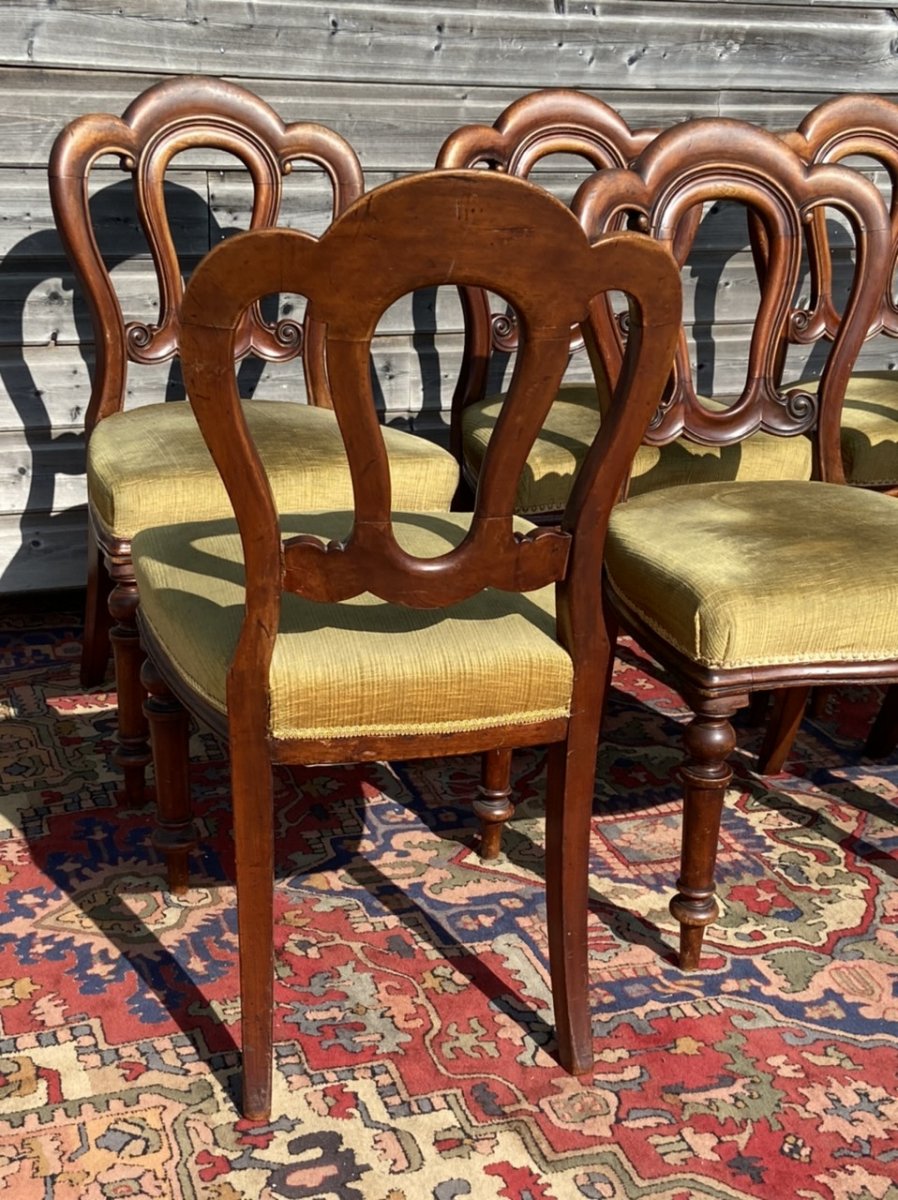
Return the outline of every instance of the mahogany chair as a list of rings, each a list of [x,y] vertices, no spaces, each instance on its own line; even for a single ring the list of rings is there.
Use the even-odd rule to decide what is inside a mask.
[[[527,182],[486,172],[444,170],[406,178],[364,195],[317,240],[296,231],[268,230],[241,235],[215,249],[193,274],[182,307],[182,356],[189,398],[233,505],[235,521],[197,521],[142,530],[133,541],[152,735],[162,813],[160,836],[174,890],[186,888],[191,830],[183,704],[229,739],[236,856],[245,1115],[263,1119],[271,1105],[273,814],[271,763],[324,763],[482,752],[491,748],[548,744],[546,876],[550,957],[560,1062],[573,1074],[588,1071],[592,1061],[586,947],[588,849],[598,732],[611,645],[601,618],[600,565],[607,521],[629,463],[668,376],[680,315],[679,272],[663,247],[636,234],[615,234],[592,246],[568,207]],[[441,285],[487,288],[502,295],[518,313],[521,346],[511,388],[479,475],[473,513],[397,513],[391,495],[384,441],[375,416],[368,367],[369,342],[381,313],[406,292]],[[332,396],[356,489],[352,511],[278,513],[271,484],[238,400],[232,361],[244,311],[260,297],[283,288],[308,296],[310,312],[325,330]],[[585,460],[559,525],[541,529],[513,514],[519,477],[566,368],[572,326],[580,326],[593,353],[596,296],[609,288],[631,295],[631,326],[623,368],[602,429]]]
[[[252,190],[251,228],[272,226],[279,220],[283,177],[297,165],[314,168],[321,178],[325,212],[339,213],[363,192],[363,175],[354,151],[339,135],[319,125],[302,122],[286,125],[267,104],[241,87],[217,79],[182,77],[154,85],[133,101],[121,117],[102,113],[82,116],[65,127],[56,140],[49,165],[49,186],[57,227],[91,312],[96,358],[90,403],[86,416],[88,502],[90,523],[88,587],[81,678],[86,686],[102,680],[109,657],[110,619],[118,700],[118,764],[123,771],[126,797],[139,803],[149,751],[139,675],[141,656],[135,622],[138,594],[131,557],[131,541],[140,528],[166,521],[224,515],[230,511],[226,494],[187,404],[156,402],[125,410],[128,364],[164,364],[178,355],[181,334],[182,270],[167,202],[166,175],[174,157],[188,150],[223,152],[244,168]],[[300,355],[309,404],[255,399],[246,401],[246,416],[272,479],[278,503],[290,508],[351,503],[351,484],[340,435],[332,412],[320,328],[300,316],[268,322],[257,305],[242,319],[234,354],[280,362]],[[91,188],[105,175],[93,168],[108,155],[117,158],[128,177],[158,285],[158,309],[126,324],[107,257],[101,253],[91,214]],[[449,452],[400,430],[384,431],[397,497],[408,508],[447,508],[457,485],[458,470]],[[301,438],[307,451],[300,463],[284,449]],[[208,237],[209,215],[205,211],[199,244]]]
[[[480,167],[523,177],[548,166],[554,155],[574,155],[594,173],[627,166],[657,137],[658,129],[633,130],[613,108],[594,96],[569,89],[545,89],[520,98],[505,109],[492,125],[477,124],[461,127],[448,136],[438,155],[438,168]],[[553,522],[564,506],[578,468],[595,435],[608,393],[607,373],[619,369],[627,314],[615,315],[609,298],[602,326],[604,369],[596,383],[564,382],[536,442],[521,481],[517,510],[537,522]],[[635,456],[628,486],[633,496],[647,490],[723,478],[779,478],[811,474],[811,448],[806,439],[784,441],[761,431],[737,448],[719,446],[685,436],[673,442],[643,445]],[[466,288],[462,295],[466,334],[463,368],[452,404],[450,445],[461,465],[463,484],[473,487],[505,395],[489,391],[491,365],[497,355],[513,353],[517,341],[514,314],[492,311],[487,292]],[[700,206],[685,211],[674,237],[678,261],[686,262],[703,219]],[[691,378],[690,355],[684,330],[675,371]],[[626,217],[622,213],[612,224],[620,227]]]
[[[888,215],[876,187],[858,173],[839,165],[808,165],[775,135],[736,120],[695,120],[660,134],[628,171],[605,173],[584,184],[573,204],[588,232],[605,228],[613,215],[627,211],[661,246],[669,246],[684,208],[721,197],[743,203],[763,225],[767,262],[744,388],[728,407],[712,412],[686,382],[668,397],[646,437],[654,443],[690,434],[708,443],[737,444],[760,429],[780,438],[809,435],[814,448],[815,479],[722,481],[645,493],[618,504],[610,522],[606,546],[604,594],[608,612],[672,674],[694,715],[685,732],[686,758],[680,772],[684,790],[681,873],[670,909],[681,925],[680,963],[686,969],[698,967],[704,929],[716,916],[714,868],[723,801],[732,773],[727,760],[736,743],[730,718],[757,691],[831,682],[898,681],[898,512],[892,499],[875,491],[845,486],[840,444],[841,403],[853,366],[878,310],[892,254]],[[779,367],[800,268],[803,225],[823,205],[841,211],[855,239],[855,268],[848,299],[832,338],[819,387],[815,392],[780,387]]]
[[[898,313],[894,293],[894,273],[898,249],[898,104],[886,97],[860,94],[839,96],[822,103],[805,116],[796,131],[783,137],[807,162],[838,162],[857,155],[884,171],[888,179],[891,232],[890,267],[868,334],[898,337]],[[846,385],[841,426],[841,446],[846,478],[851,485],[898,494],[898,382],[893,371],[884,368],[853,370]],[[808,305],[794,310],[790,325],[790,339],[799,344],[812,344],[822,337],[833,338],[842,317],[826,215],[820,210],[808,227],[808,249],[813,287]],[[782,770],[805,710],[809,688],[780,693],[760,756],[759,768],[766,774]],[[889,695],[870,732],[865,750],[875,758],[889,753],[898,741],[898,693]],[[817,380],[807,380],[801,386],[814,391]]]

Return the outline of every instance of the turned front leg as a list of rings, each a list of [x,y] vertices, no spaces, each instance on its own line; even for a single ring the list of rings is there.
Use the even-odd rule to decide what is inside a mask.
[[[670,902],[670,911],[680,924],[680,965],[683,970],[693,970],[699,966],[704,928],[718,917],[714,876],[721,817],[725,794],[732,777],[732,771],[727,760],[735,746],[736,739],[729,717],[738,705],[724,712],[698,712],[686,729],[684,738],[687,756],[679,772],[684,788],[684,799],[680,877],[677,881],[677,893]]]
[[[193,822],[189,780],[189,714],[171,692],[151,661],[146,659],[141,672],[141,681],[148,694],[144,710],[150,726],[156,787],[157,818],[152,840],[153,845],[163,857],[167,866],[169,890],[174,894],[184,894],[188,887],[188,858],[197,841]]]

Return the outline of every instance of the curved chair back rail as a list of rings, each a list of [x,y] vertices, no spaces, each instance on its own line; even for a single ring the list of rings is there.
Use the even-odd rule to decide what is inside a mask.
[[[301,122],[286,125],[264,101],[238,86],[212,77],[181,77],[158,84],[140,95],[119,118],[108,114],[88,114],[74,120],[61,132],[53,147],[49,167],[50,195],[57,227],[88,300],[97,346],[97,376],[86,418],[88,433],[97,421],[123,408],[127,362],[151,363],[169,360],[178,352],[179,310],[183,291],[182,274],[166,210],[164,188],[166,172],[176,154],[195,148],[218,150],[234,155],[248,170],[253,186],[251,229],[273,226],[279,218],[283,178],[297,162],[313,162],[327,174],[333,188],[333,212],[338,214],[364,191],[363,175],[355,152],[338,134],[318,124]],[[125,325],[116,292],[99,248],[90,215],[88,190],[91,173],[99,158],[109,155],[119,156],[121,167],[133,177],[137,213],[153,260],[159,287],[159,317],[152,323],[135,321]],[[303,353],[313,402],[328,403],[320,331],[288,320],[269,325],[255,305],[243,319],[234,350],[239,358],[251,353],[274,361]]]
[[[233,372],[232,346],[241,313],[266,291],[284,289],[307,294],[312,315],[325,327],[335,412],[343,433],[356,493],[355,524],[347,540],[333,547],[300,540],[285,548],[283,584],[315,600],[338,600],[369,590],[387,600],[425,607],[447,605],[488,586],[524,591],[565,577],[572,530],[598,550],[602,534],[595,518],[608,513],[616,493],[613,474],[625,471],[641,435],[642,408],[657,391],[657,366],[647,367],[655,337],[662,360],[670,323],[679,320],[667,281],[673,264],[665,252],[635,234],[620,234],[590,248],[569,209],[541,189],[497,175],[447,171],[404,180],[381,188],[360,201],[320,239],[283,229],[243,235],[216,249],[198,269],[186,295],[182,316],[184,368],[191,402],[234,505],[248,557],[264,542],[267,577],[279,580],[276,515],[260,463],[244,430]],[[393,301],[415,288],[440,284],[487,287],[504,294],[520,314],[523,343],[508,399],[486,458],[468,537],[446,560],[413,561],[400,549],[391,534],[389,471],[371,394],[367,352],[377,319]],[[565,369],[570,328],[581,325],[591,332],[596,296],[614,288],[636,295],[632,360],[639,359],[639,371],[621,382],[631,399],[603,438],[605,469],[599,490],[597,456],[590,459],[560,528],[521,538],[512,532],[516,483]],[[653,268],[662,282],[659,301],[646,305],[646,283]],[[406,221],[401,258],[395,254],[397,232]],[[526,262],[515,252],[526,244]]]
[[[853,156],[869,157],[884,169],[889,178],[891,242],[890,266],[878,309],[870,326],[870,336],[880,333],[898,337],[898,308],[893,291],[893,280],[898,252],[898,104],[887,97],[861,94],[834,97],[817,106],[802,119],[796,131],[783,135],[785,141],[810,163],[836,163]],[[823,335],[833,337],[842,318],[833,296],[833,264],[824,214],[818,213],[811,225],[809,240],[812,292],[808,307],[796,310],[793,316],[795,341],[812,341]]]
[[[219,246],[196,268],[182,305],[182,353],[189,398],[231,499],[242,546],[242,566],[213,534],[180,526],[144,531],[133,544],[142,597],[140,621],[154,666],[146,670],[157,775],[169,782],[167,836],[158,838],[176,882],[185,887],[189,820],[185,717],[172,720],[172,695],[201,713],[208,695],[195,683],[201,673],[215,692],[230,744],[240,945],[245,1116],[266,1118],[271,1107],[274,831],[271,762],[322,762],[488,752],[487,780],[502,778],[513,746],[549,744],[546,814],[547,927],[559,1059],[570,1072],[584,1073],[593,1062],[586,945],[589,836],[598,733],[612,649],[600,599],[602,550],[609,518],[632,456],[667,381],[681,315],[679,271],[665,248],[638,235],[616,232],[592,247],[572,212],[546,192],[522,180],[485,172],[440,170],[385,185],[357,201],[320,239],[291,230],[250,231]],[[438,558],[414,556],[399,544],[381,429],[374,415],[367,358],[378,319],[396,299],[418,288],[442,285],[487,288],[509,300],[520,316],[521,345],[509,395],[489,447],[473,514],[429,514],[457,531]],[[242,315],[261,295],[282,290],[300,293],[325,332],[335,414],[345,443],[355,494],[354,513],[329,515],[346,534],[328,542],[307,531],[323,514],[292,515],[287,538],[238,399],[233,359]],[[538,530],[513,519],[516,482],[566,367],[572,325],[581,326],[592,353],[598,297],[609,288],[631,297],[631,330],[615,395],[557,528]],[[200,621],[186,640],[181,619],[185,603],[201,611],[207,595],[235,585],[236,597],[205,608],[209,621],[227,621],[230,646]],[[410,684],[387,717],[371,696],[391,666]],[[312,682],[313,641],[327,640],[325,680]],[[354,696],[352,721],[334,724],[334,697]],[[515,683],[498,676],[510,660],[494,653],[495,639],[514,655]],[[409,609],[430,610],[423,621],[407,620]],[[518,641],[502,643],[510,617]],[[524,712],[516,684],[529,693]]]
[[[604,172],[583,183],[572,205],[590,235],[618,224],[623,213],[677,255],[676,232],[686,212],[707,201],[724,199],[742,202],[765,232],[767,263],[759,281],[762,296],[752,335],[746,383],[734,404],[719,411],[709,409],[696,394],[683,338],[678,352],[675,385],[659,409],[645,440],[660,446],[682,435],[709,446],[734,444],[756,431],[793,436],[807,431],[817,438],[821,478],[839,481],[843,479],[839,443],[839,423],[844,386],[878,305],[891,254],[888,216],[875,186],[856,172],[841,166],[807,165],[797,153],[774,135],[742,121],[709,118],[687,122],[661,133],[627,171]],[[818,396],[797,389],[784,393],[779,386],[783,347],[788,336],[792,299],[800,270],[804,222],[830,204],[840,210],[848,220],[855,239],[856,259],[850,296],[824,370]]]

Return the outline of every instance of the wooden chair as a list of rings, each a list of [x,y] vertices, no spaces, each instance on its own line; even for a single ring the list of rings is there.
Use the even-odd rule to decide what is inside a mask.
[[[594,172],[625,167],[657,137],[658,129],[633,130],[615,110],[596,97],[568,89],[546,89],[520,98],[503,111],[492,125],[463,126],[448,136],[437,157],[438,168],[483,167],[522,177],[547,167],[553,155],[574,155]],[[692,439],[688,430],[680,440],[642,446],[634,459],[628,486],[631,494],[682,484],[730,478],[780,478],[811,474],[811,448],[806,439],[784,441],[760,431],[737,449]],[[505,396],[490,390],[491,365],[499,355],[514,353],[515,344],[514,314],[492,311],[487,293],[466,288],[462,296],[466,328],[464,363],[452,404],[450,444],[461,464],[463,481],[469,491],[473,486]],[[517,510],[537,522],[553,522],[562,510],[578,468],[596,433],[609,384],[602,374],[596,383],[564,382],[536,442],[521,481]],[[626,322],[615,316],[609,299],[602,329],[607,346],[605,370],[619,369]],[[674,238],[677,260],[686,263],[699,230],[703,211],[698,206],[684,212]],[[691,380],[690,352],[684,331],[677,357],[676,374]],[[556,179],[543,173],[539,178],[555,185]],[[614,223],[618,228],[625,218],[623,213]]]
[[[588,844],[599,722],[611,649],[601,617],[600,564],[607,520],[632,455],[666,381],[680,319],[679,275],[666,250],[637,234],[616,234],[591,247],[570,209],[529,183],[483,172],[445,170],[399,180],[365,195],[318,240],[295,231],[269,230],[241,235],[214,250],[193,275],[182,306],[182,355],[189,398],[234,507],[234,521],[202,521],[143,530],[133,540],[133,559],[141,597],[138,620],[150,663],[145,671],[166,857],[174,890],[187,886],[186,860],[191,841],[184,704],[229,739],[236,855],[244,1068],[243,1111],[253,1119],[267,1116],[271,1096],[273,827],[271,764],[340,762],[482,752],[496,746],[549,745],[546,872],[551,974],[561,1063],[576,1074],[592,1064],[586,946]],[[479,476],[473,514],[392,512],[386,453],[372,402],[367,353],[376,322],[388,305],[415,288],[442,285],[491,288],[515,306],[522,341],[512,386]],[[332,396],[355,483],[354,511],[278,514],[270,482],[238,401],[232,361],[242,313],[262,295],[284,288],[309,296],[309,311],[325,330]],[[540,529],[513,514],[519,476],[565,370],[572,326],[581,325],[590,348],[596,294],[611,287],[633,296],[628,352],[603,430],[588,454],[559,526]]]
[[[685,969],[698,967],[704,928],[716,917],[714,866],[723,799],[732,774],[727,759],[736,742],[730,718],[757,689],[779,689],[825,682],[898,681],[898,546],[893,499],[873,491],[845,486],[840,446],[841,402],[854,364],[879,306],[892,253],[888,217],[876,187],[856,172],[838,165],[808,165],[775,135],[738,121],[696,120],[660,134],[629,170],[586,182],[573,203],[587,231],[605,228],[612,214],[628,211],[661,246],[669,246],[684,208],[722,196],[745,204],[763,225],[768,258],[743,392],[728,409],[710,412],[687,387],[669,397],[648,435],[654,442],[691,432],[705,441],[736,444],[759,429],[778,437],[810,435],[815,450],[815,480],[717,482],[642,494],[619,505],[611,518],[606,546],[604,598],[609,612],[668,670],[695,714],[685,732],[682,868],[671,910],[681,925],[680,962]],[[854,235],[856,260],[851,289],[816,392],[779,387],[779,365],[800,266],[803,223],[823,204],[841,211]]]
[[[857,155],[874,162],[888,177],[891,232],[890,267],[868,336],[898,337],[898,310],[893,293],[895,261],[898,256],[898,104],[886,97],[860,94],[835,97],[814,108],[802,120],[797,130],[783,137],[808,163],[840,162]],[[841,447],[846,478],[851,485],[898,494],[898,380],[890,369],[854,369],[846,385],[841,424]],[[822,337],[833,338],[840,322],[841,306],[825,212],[819,211],[808,227],[808,248],[813,286],[808,305],[794,309],[790,324],[790,339],[797,344],[812,344]],[[776,773],[782,770],[805,711],[809,688],[779,693],[758,762],[762,773]],[[898,693],[889,696],[870,731],[865,750],[875,758],[889,753],[898,741]],[[808,390],[816,390],[817,380],[811,379],[800,384]]]
[[[241,87],[215,79],[181,77],[148,88],[120,117],[104,114],[83,115],[64,128],[54,144],[49,167],[50,193],[58,229],[91,312],[96,358],[91,398],[86,416],[88,498],[90,526],[88,589],[81,677],[86,686],[102,680],[109,657],[109,613],[118,697],[118,765],[123,769],[127,799],[140,802],[149,752],[139,676],[141,656],[134,619],[138,598],[130,551],[131,540],[142,526],[230,512],[227,497],[187,404],[158,402],[125,410],[128,364],[164,364],[178,355],[183,276],[167,201],[166,174],[175,155],[198,149],[224,152],[244,167],[252,186],[252,228],[262,228],[278,222],[283,178],[298,163],[320,172],[324,213],[338,213],[363,193],[363,175],[354,151],[338,134],[311,122],[285,125],[269,106]],[[351,486],[341,439],[330,405],[320,328],[296,316],[268,322],[257,305],[242,322],[234,354],[279,362],[301,355],[309,405],[249,399],[245,412],[270,473],[278,502],[288,508],[351,503]],[[133,187],[136,208],[158,283],[158,312],[126,325],[108,263],[92,225],[90,189],[104,173],[93,171],[99,159],[117,156]],[[447,508],[459,477],[451,455],[424,440],[391,428],[385,432],[397,497],[408,508]],[[300,468],[284,449],[299,437],[307,448]],[[206,211],[194,251],[207,248],[209,217]]]

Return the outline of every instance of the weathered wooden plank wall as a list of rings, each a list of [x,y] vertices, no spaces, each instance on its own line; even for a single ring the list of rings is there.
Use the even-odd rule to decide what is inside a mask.
[[[62,124],[86,111],[120,111],[147,85],[170,74],[204,72],[238,80],[270,102],[286,120],[313,119],[334,127],[353,143],[365,167],[368,186],[431,164],[446,133],[466,121],[490,121],[516,96],[538,87],[564,85],[591,91],[615,105],[633,126],[669,124],[692,115],[724,114],[788,129],[814,104],[833,92],[897,90],[898,20],[894,8],[864,0],[694,0],[673,5],[663,0],[574,3],[569,0],[455,0],[440,7],[402,1],[320,4],[311,0],[121,0],[113,6],[78,0],[3,0],[0,27],[0,592],[73,585],[81,582],[85,536],[82,423],[89,390],[92,334],[53,228],[45,179],[49,147]],[[460,353],[460,315],[453,297],[439,295],[396,307],[380,332],[376,362],[386,416],[438,437]],[[755,296],[743,229],[724,214],[707,222],[703,248],[690,275],[688,300],[697,315],[696,356],[704,380],[721,390],[740,378]],[[200,255],[218,235],[245,222],[246,196],[237,172],[194,158],[179,172],[173,197],[190,255]],[[111,171],[109,188],[98,196],[105,248],[123,263],[116,270],[126,312],[139,313],[154,293],[134,222],[123,218],[123,198]],[[305,189],[289,202],[284,219],[320,228],[326,199]],[[133,371],[129,382],[132,403],[148,402],[168,384],[169,371]],[[262,377],[264,395],[297,396],[296,372]],[[546,181],[568,196],[577,180],[561,165]],[[706,296],[723,259],[726,284],[711,312]]]

